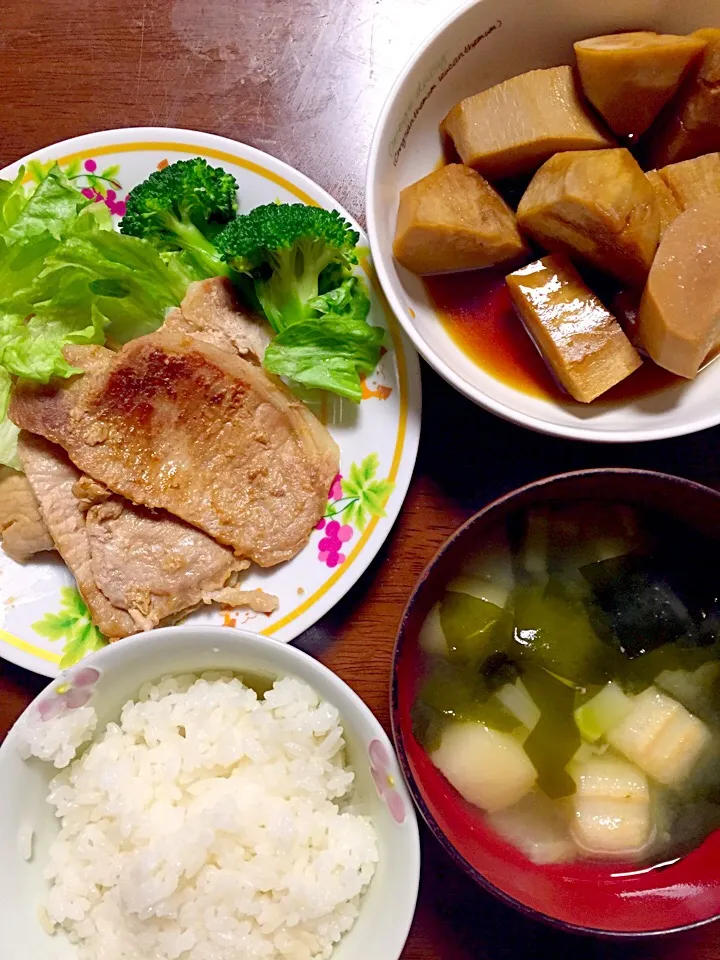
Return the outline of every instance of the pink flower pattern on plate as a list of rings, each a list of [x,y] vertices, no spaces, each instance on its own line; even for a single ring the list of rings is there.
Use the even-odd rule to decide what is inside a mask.
[[[112,214],[119,217],[124,217],[126,210],[126,205],[125,200],[119,199],[115,189],[108,189],[103,192],[92,186],[87,186],[81,190],[82,195],[95,202],[104,202]],[[92,179],[96,177],[97,165],[96,161],[92,159],[86,159],[83,164],[84,170],[91,183],[99,181]],[[114,181],[109,181],[118,186],[120,185]]]
[[[353,537],[353,528],[347,524],[341,525],[336,519],[326,523],[323,518],[318,525],[319,530],[324,528],[325,536],[318,542],[318,559],[329,567],[333,568],[345,562],[346,556],[342,551],[343,545]]]
[[[91,699],[94,687],[100,677],[100,673],[96,668],[84,667],[74,672],[69,674],[38,703],[38,711],[42,720],[48,721],[64,714],[68,711],[85,706]]]
[[[394,820],[399,824],[403,824],[406,818],[405,802],[396,788],[395,776],[390,772],[391,762],[389,752],[380,740],[375,739],[370,742],[368,750],[371,766],[371,773],[379,795],[385,802]]]
[[[324,535],[318,543],[318,560],[332,569],[344,563],[347,555],[343,552],[343,545],[353,537],[353,528],[348,524],[342,524],[336,520],[326,517],[320,519],[316,526],[316,530],[324,530]],[[342,480],[342,474],[337,474],[333,481],[328,496],[329,503],[338,501],[343,499]]]
[[[329,492],[328,499],[332,501],[336,501],[343,498],[342,483],[342,474],[337,474],[334,479]]]

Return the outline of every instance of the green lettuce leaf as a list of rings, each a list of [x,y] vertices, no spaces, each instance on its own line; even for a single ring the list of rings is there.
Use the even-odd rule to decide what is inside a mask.
[[[18,470],[22,470],[17,454],[17,442],[19,429],[7,416],[11,386],[11,378],[7,372],[0,368],[0,465],[8,466]]]
[[[3,231],[4,237],[11,242],[21,241],[46,232],[57,239],[75,222],[81,210],[88,207],[89,201],[70,183],[57,164],[51,168],[46,177],[26,199],[24,204],[14,217],[11,224]]]
[[[194,281],[207,279],[207,272],[197,264],[196,260],[185,251],[168,252],[160,251],[159,256],[165,264],[170,274],[170,282],[176,294],[181,290],[180,299],[182,300],[189,284]]]
[[[56,249],[58,242],[50,233],[46,232],[33,237],[22,243],[9,244],[0,236],[0,314],[21,312],[29,309],[31,288],[44,266],[46,258]]]
[[[106,321],[106,336],[117,343],[122,343],[155,330],[163,323],[168,309],[180,303],[190,282],[199,277],[192,273],[188,264],[171,255],[164,257],[148,241],[102,229],[91,221],[83,218],[47,259],[32,293],[32,302],[39,316],[76,311],[83,319],[78,324],[85,328],[91,321],[91,306],[95,306]]]
[[[16,221],[20,213],[27,202],[27,195],[22,183],[26,168],[21,167],[15,180],[10,181],[0,180],[0,236],[4,236]]]
[[[263,364],[268,371],[310,387],[328,390],[356,402],[361,400],[360,375],[369,375],[377,365],[384,336],[384,329],[368,325],[369,300],[357,277],[350,277],[340,286],[312,301],[312,307],[318,312],[318,316],[292,324],[281,331],[266,349]]]
[[[2,367],[6,373],[44,383],[48,382],[53,377],[68,377],[81,371],[71,366],[64,358],[62,351],[67,344],[102,344],[105,339],[105,329],[108,321],[94,304],[90,303],[88,311],[50,303],[26,320],[21,315],[7,316],[0,320],[0,358]]]
[[[27,286],[26,270],[17,269],[13,272],[20,288],[0,302],[0,364],[11,374],[43,382],[55,376],[67,377],[76,372],[64,359],[62,351],[66,344],[103,343],[108,336],[120,343],[157,329],[163,322],[168,308],[179,304],[188,283],[172,272],[149,244],[102,228],[93,217],[81,216],[60,242],[43,258],[34,250],[39,245],[46,249],[40,237],[19,245],[18,256],[25,252],[37,274]]]
[[[343,280],[336,286],[309,301],[308,305],[321,314],[338,313],[349,314],[359,320],[366,320],[370,307],[370,302],[357,277],[351,275]]]
[[[180,303],[190,282],[201,277],[194,263],[178,254],[161,255],[150,242],[115,232],[108,208],[102,203],[88,203],[55,164],[31,195],[22,188],[23,170],[14,181],[0,181],[0,407],[0,463],[13,461],[18,430],[6,418],[11,375],[46,383],[54,376],[67,377],[79,372],[64,359],[63,348],[69,344],[102,344],[108,339],[120,344],[159,328],[169,309]]]

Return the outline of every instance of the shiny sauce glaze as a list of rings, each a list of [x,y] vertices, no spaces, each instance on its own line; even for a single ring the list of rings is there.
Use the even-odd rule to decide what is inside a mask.
[[[527,394],[565,404],[577,404],[555,380],[524,327],[512,304],[502,271],[488,269],[423,277],[427,292],[444,327],[455,343],[482,369],[500,381]],[[599,398],[592,405],[623,403],[638,399],[682,382],[680,378],[644,358],[643,366]]]

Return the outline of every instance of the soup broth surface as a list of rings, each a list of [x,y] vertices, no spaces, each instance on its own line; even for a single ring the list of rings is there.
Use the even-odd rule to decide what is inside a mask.
[[[414,733],[451,784],[503,835],[536,862],[556,862],[581,857],[647,865],[685,855],[720,825],[720,603],[717,570],[717,542],[646,510],[618,504],[584,502],[567,505],[554,503],[513,516],[467,554],[432,606],[420,634],[424,668],[413,712]]]

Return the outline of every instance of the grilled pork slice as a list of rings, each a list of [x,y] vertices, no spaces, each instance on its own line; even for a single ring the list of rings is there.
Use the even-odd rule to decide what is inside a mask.
[[[77,471],[60,448],[38,436],[22,433],[18,449],[27,476],[60,553],[73,574],[95,625],[112,640],[174,620],[203,603],[217,602],[246,606],[268,612],[276,607],[276,599],[260,591],[242,591],[236,585],[238,573],[249,565],[206,535],[163,511],[153,512],[133,505]]]
[[[249,565],[213,539],[163,511],[151,512],[111,493],[106,487],[79,473],[60,448],[36,435],[21,433],[19,455],[60,554],[74,576],[96,626],[112,640],[174,620],[203,603],[219,602],[269,612],[277,607],[277,599],[259,590],[241,590],[237,585],[237,575]]]
[[[114,496],[105,501],[91,506],[86,513],[86,530],[92,557],[92,573],[97,585],[114,605],[127,610],[142,629],[150,629],[163,621],[174,620],[200,605],[215,602],[233,606],[247,606],[259,612],[271,613],[277,606],[277,598],[258,590],[245,590],[236,585],[237,575],[249,566],[249,561],[236,558],[232,552],[198,530],[162,511],[152,512],[132,504],[120,497]]]
[[[67,347],[68,362],[87,371],[84,375],[45,386],[27,383],[16,386],[10,408],[11,419],[23,428],[61,445],[80,470],[136,504],[167,510],[232,548],[238,556],[268,567],[292,558],[303,546],[325,510],[328,491],[339,465],[338,447],[318,420],[276,380],[252,363],[195,338],[163,331],[132,341],[116,354],[97,347]]]
[[[9,468],[0,468],[0,538],[4,552],[18,562],[25,562],[37,553],[55,550],[54,542],[40,515],[37,500],[27,479],[24,475]]]
[[[60,554],[77,581],[78,588],[88,607],[93,622],[107,637],[114,640],[136,632],[140,629],[127,610],[116,608],[98,587],[92,574],[92,557],[86,531],[85,516],[71,490],[80,475],[63,454],[41,438],[21,433],[18,449],[28,479],[40,504],[40,508]]]
[[[190,285],[180,306],[169,314],[162,329],[174,333],[191,335],[224,350],[236,353],[253,363],[260,363],[272,336],[271,328],[264,319],[252,313],[240,304],[228,279],[223,276],[195,282]]]

